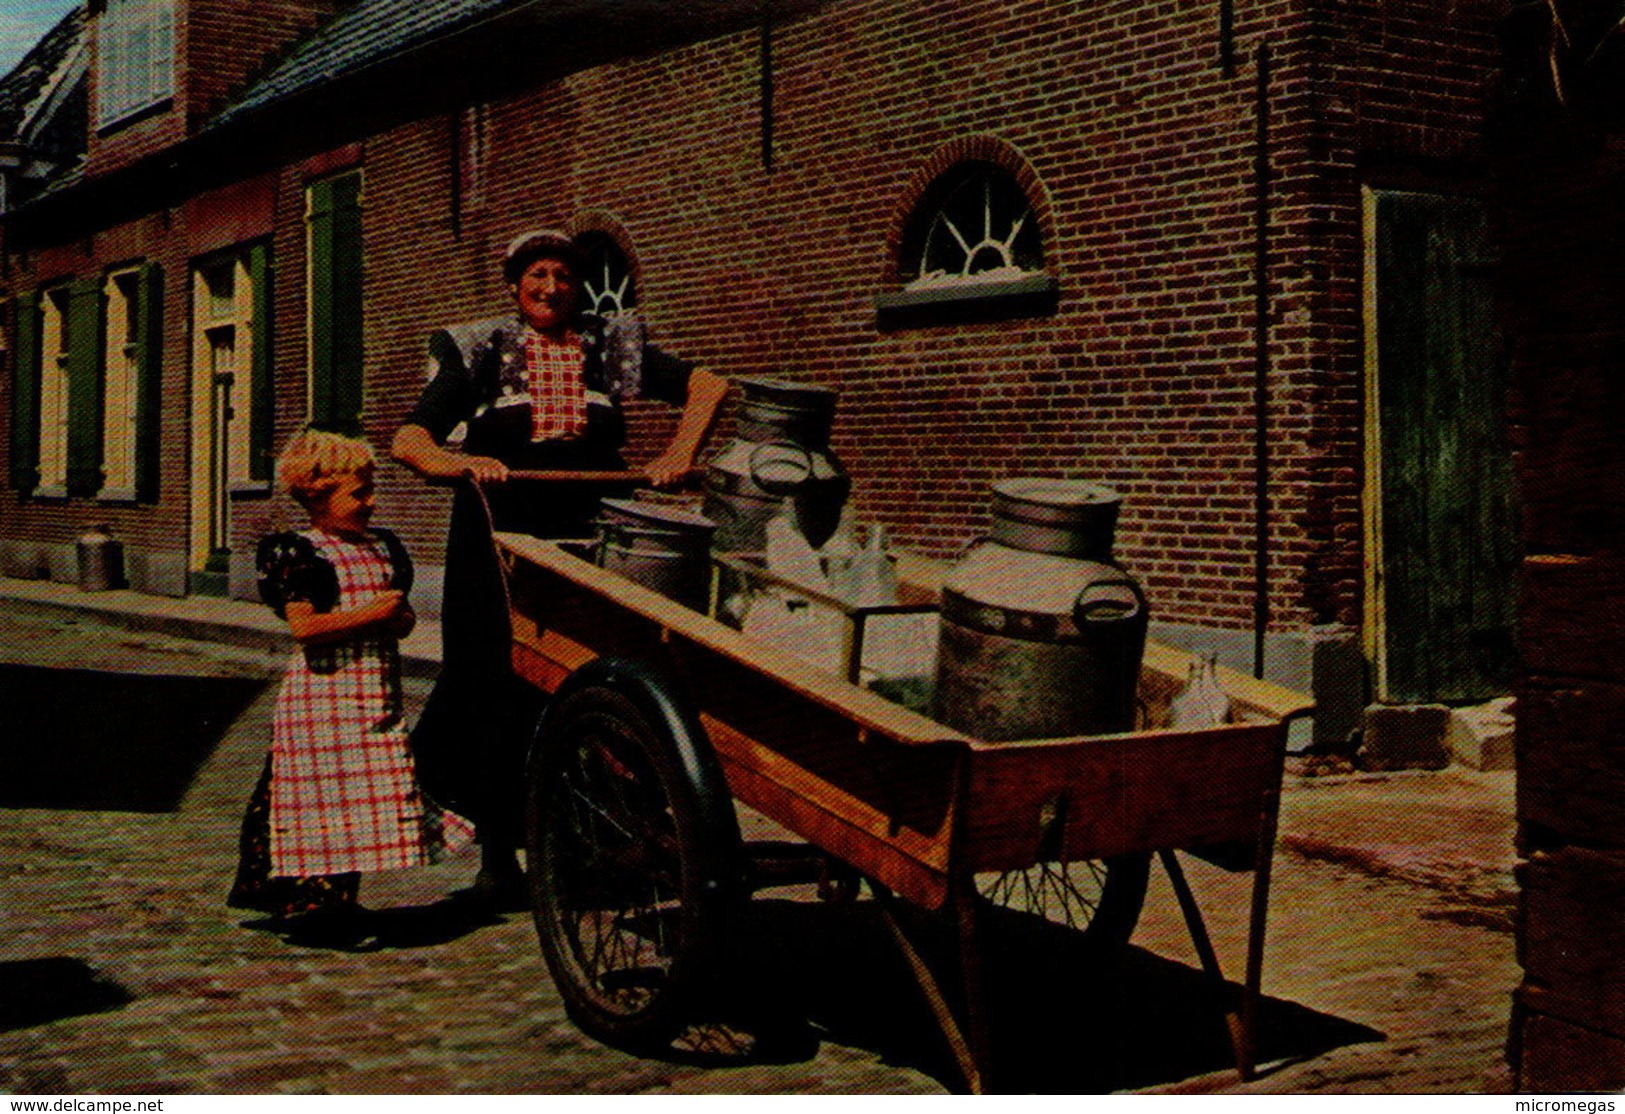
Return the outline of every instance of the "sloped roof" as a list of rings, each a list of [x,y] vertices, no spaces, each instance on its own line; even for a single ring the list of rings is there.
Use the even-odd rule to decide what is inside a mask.
[[[8,75],[0,79],[0,141],[14,140],[28,121],[35,106],[51,94],[55,82],[63,79],[65,68],[83,41],[85,34],[85,8],[81,5],[73,8],[37,43],[24,56]]]
[[[356,0],[217,116],[208,125],[210,129],[221,127],[262,107],[312,89],[341,76],[349,75],[375,62],[397,56],[448,32],[475,23],[482,17],[524,5],[529,0]]]

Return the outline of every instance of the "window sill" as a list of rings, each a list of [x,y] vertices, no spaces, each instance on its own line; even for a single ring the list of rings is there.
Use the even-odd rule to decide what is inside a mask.
[[[1046,316],[1054,313],[1059,303],[1059,283],[1053,276],[1046,274],[994,282],[957,284],[917,290],[905,290],[880,294],[875,299],[877,325],[883,328],[902,328]]]
[[[250,500],[270,498],[273,492],[273,487],[270,481],[249,480],[251,481],[232,481],[229,486],[229,495],[232,500]]]
[[[138,500],[134,488],[103,488],[95,497],[97,502],[109,504],[135,504]]]
[[[68,491],[65,484],[43,484],[36,486],[30,497],[35,501],[46,502],[66,502],[68,498]]]
[[[98,124],[96,134],[98,138],[106,137],[149,118],[165,113],[173,107],[174,101],[173,94],[149,104],[130,111],[105,123]]]

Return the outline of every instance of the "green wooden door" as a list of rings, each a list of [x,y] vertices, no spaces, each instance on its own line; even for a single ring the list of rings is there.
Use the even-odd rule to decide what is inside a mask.
[[[1383,608],[1384,698],[1404,702],[1469,702],[1506,694],[1512,669],[1516,550],[1510,457],[1504,433],[1506,374],[1492,306],[1491,263],[1483,206],[1474,200],[1410,193],[1377,193],[1375,200],[1377,368],[1381,521],[1379,588]]]

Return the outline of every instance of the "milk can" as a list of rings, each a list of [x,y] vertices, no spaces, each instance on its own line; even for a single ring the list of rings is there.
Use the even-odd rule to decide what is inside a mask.
[[[121,543],[110,536],[106,524],[92,527],[77,539],[76,549],[77,557],[78,587],[84,591],[103,591],[119,587],[123,581],[123,552]]]
[[[1121,498],[1111,489],[1085,482],[1019,477],[994,484],[992,534],[974,543],[944,583],[934,716],[943,723],[985,741],[1003,741],[1125,731],[1133,728],[1137,683],[1148,623],[1148,610],[1141,587],[1112,560],[1113,533]]]
[[[598,536],[593,558],[597,564],[694,609],[704,611],[709,597],[710,547],[715,526],[709,519],[679,507],[632,500],[604,499],[595,523]]]
[[[835,530],[850,489],[850,480],[829,445],[837,395],[831,389],[764,378],[736,379],[743,391],[734,438],[710,461],[704,483],[703,513],[716,523],[715,546],[724,551],[760,552],[764,549],[766,525],[790,502],[798,527],[811,545],[820,547]]]

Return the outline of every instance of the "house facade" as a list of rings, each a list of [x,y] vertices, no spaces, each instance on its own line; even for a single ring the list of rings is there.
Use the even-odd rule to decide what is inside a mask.
[[[270,488],[270,461],[307,422],[358,428],[384,447],[423,385],[429,330],[506,308],[496,260],[510,236],[537,225],[567,227],[594,255],[588,286],[603,310],[637,309],[656,342],[726,376],[769,374],[838,388],[836,439],[860,518],[885,523],[897,544],[951,557],[986,527],[989,483],[1019,473],[1103,480],[1124,493],[1116,555],[1146,586],[1160,634],[1316,691],[1323,737],[1345,735],[1365,701],[1469,701],[1503,692],[1511,665],[1512,498],[1500,426],[1504,365],[1489,304],[1482,127],[1505,0],[1216,0],[1210,3],[858,0],[589,5],[492,0],[97,0],[76,17],[83,73],[63,72],[62,121],[76,102],[84,140],[12,201],[3,223],[5,498],[0,504],[0,574],[72,578],[75,537],[100,522],[125,544],[130,585],[143,592],[252,594],[252,541],[293,514]],[[422,598],[432,612],[449,499],[391,465],[380,476],[380,520],[397,528],[428,573]],[[658,445],[671,415],[638,408],[633,445]]]

